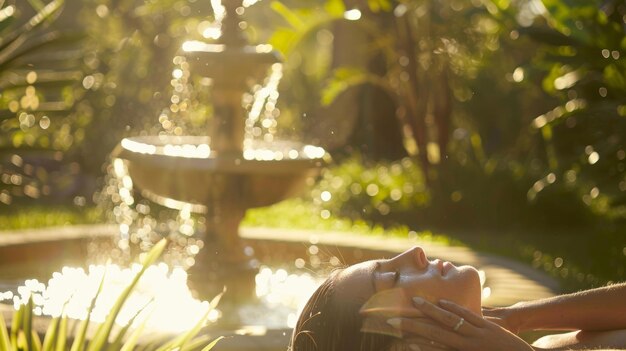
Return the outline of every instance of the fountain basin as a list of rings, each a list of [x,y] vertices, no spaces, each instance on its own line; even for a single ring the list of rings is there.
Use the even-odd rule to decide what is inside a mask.
[[[179,136],[144,136],[124,139],[112,154],[113,158],[124,159],[134,186],[142,191],[142,195],[164,206],[179,209],[183,203],[193,204],[192,209],[198,212],[204,212],[208,203],[230,192],[241,194],[241,205],[245,208],[267,206],[297,194],[302,188],[307,178],[313,176],[324,163],[325,152],[321,148],[293,142],[274,141],[270,144],[257,143],[241,154],[229,153],[218,153],[209,149],[209,137]]]

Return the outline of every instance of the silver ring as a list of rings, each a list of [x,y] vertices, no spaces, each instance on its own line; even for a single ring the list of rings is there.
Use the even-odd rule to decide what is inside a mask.
[[[453,331],[458,331],[460,327],[464,324],[464,318],[461,318],[457,324],[453,327]]]

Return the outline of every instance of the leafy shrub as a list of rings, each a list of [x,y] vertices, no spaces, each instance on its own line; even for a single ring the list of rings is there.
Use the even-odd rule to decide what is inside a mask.
[[[372,163],[365,166],[359,156],[346,160],[339,165],[324,172],[316,187],[311,192],[312,201],[335,214],[343,215],[353,219],[365,218],[374,219],[383,219],[391,213],[400,213],[425,207],[429,205],[430,195],[425,185],[423,174],[419,168],[411,159],[407,158],[400,161]]]
[[[47,3],[39,1],[1,1],[0,6],[0,128],[0,207],[22,198],[38,199],[53,195],[69,196],[77,192],[78,185],[74,179],[79,170],[78,164],[63,161],[65,152],[84,140],[84,128],[91,117],[85,113],[86,106],[79,103],[84,91],[78,84],[82,78],[81,67],[81,53],[76,44],[81,36],[66,33],[52,26],[64,4],[64,0],[54,0]]]
[[[583,202],[598,214],[621,218],[626,212],[626,150],[624,146],[626,133],[626,64],[623,57],[626,48],[624,20],[626,9],[621,1],[594,1],[583,4],[554,0],[543,0],[546,10],[543,15],[544,21],[537,21],[530,28],[525,28],[521,31],[541,45],[530,63],[543,77],[542,86],[545,92],[559,100],[558,105],[535,118],[531,126],[539,132],[545,144],[546,159],[549,171],[556,175],[556,181],[567,186],[578,188],[579,201]]]

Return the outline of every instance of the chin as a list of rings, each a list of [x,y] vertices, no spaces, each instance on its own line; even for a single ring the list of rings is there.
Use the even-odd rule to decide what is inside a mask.
[[[477,269],[472,266],[462,266],[458,267],[459,271],[459,275],[463,278],[464,286],[466,290],[465,294],[466,300],[464,305],[472,311],[480,315],[481,313],[481,302],[482,288],[480,282],[480,277],[478,273]]]

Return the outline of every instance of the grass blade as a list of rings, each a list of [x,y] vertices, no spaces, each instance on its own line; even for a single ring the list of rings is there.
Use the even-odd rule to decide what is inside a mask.
[[[106,275],[106,270],[102,276],[97,290],[95,295],[92,299],[90,305],[88,309],[86,318],[80,323],[78,331],[71,347],[70,351],[83,351],[85,347],[85,342],[87,330],[90,323],[92,312],[95,307],[96,302],[98,297],[102,291]]]
[[[70,351],[83,351],[85,347],[86,332],[90,323],[89,316],[84,320],[80,321],[77,332],[71,346]]]
[[[87,351],[102,351],[107,342],[114,324],[115,320],[125,301],[147,268],[161,255],[167,244],[167,239],[162,239],[147,254],[141,269],[134,278],[130,285],[125,288],[116,301],[105,321],[97,330],[94,337],[88,346]]]
[[[66,315],[64,314],[61,318],[58,329],[58,334],[56,340],[56,344],[55,351],[65,351],[67,339],[67,331],[68,319]]]
[[[146,318],[138,327],[138,328],[133,331],[130,336],[127,340],[122,346],[120,350],[121,351],[133,351],[135,347],[140,336],[145,328],[146,325],[149,319],[150,318]]]
[[[53,351],[53,347],[56,343],[56,339],[58,334],[57,330],[59,325],[60,317],[53,318],[48,327],[47,331],[45,335],[44,340],[42,347],[42,351]]]
[[[18,350],[18,336],[22,322],[25,307],[22,303],[14,314],[11,326],[11,335],[10,333],[11,349],[13,350]]]
[[[10,346],[11,344],[5,320],[3,315],[0,311],[0,351],[10,351]]]
[[[188,341],[194,338],[200,330],[206,321],[208,317],[210,312],[215,309],[221,298],[225,292],[225,291],[219,294],[210,302],[209,307],[206,312],[203,316],[196,324],[193,328],[160,347],[157,351],[165,351],[175,349],[182,349]]]
[[[24,333],[23,334],[25,339],[27,351],[31,351],[33,349],[32,328],[32,320],[33,300],[31,295],[28,300],[27,305],[24,305],[24,313],[22,322],[23,322],[22,328]]]
[[[32,350],[35,351],[41,351],[42,344],[39,336],[35,330],[32,330],[31,334],[32,342]]]
[[[17,334],[17,346],[16,350],[19,351],[30,351],[29,347],[28,349],[27,339],[25,335],[23,330],[20,329]]]
[[[214,340],[209,344],[200,351],[210,351],[220,340],[224,339],[224,336],[220,336]]]
[[[133,324],[135,320],[144,310],[147,307],[154,301],[150,300],[149,302],[145,304],[142,308],[135,313],[135,314],[127,324],[127,325],[122,328],[118,334],[114,342],[108,347],[108,351],[114,351],[119,350],[123,342],[123,340],[126,334]]]
[[[219,340],[227,338],[223,336],[213,339],[209,344],[205,344],[212,339],[212,335],[207,335],[205,334],[193,339],[183,348],[179,351],[188,351],[199,350],[203,345],[207,345],[201,350],[209,350],[215,346]]]
[[[181,351],[186,351],[199,350],[202,345],[204,345],[212,339],[211,335],[208,335],[204,334],[206,335],[201,335],[193,339],[187,343],[184,347],[179,350]]]

